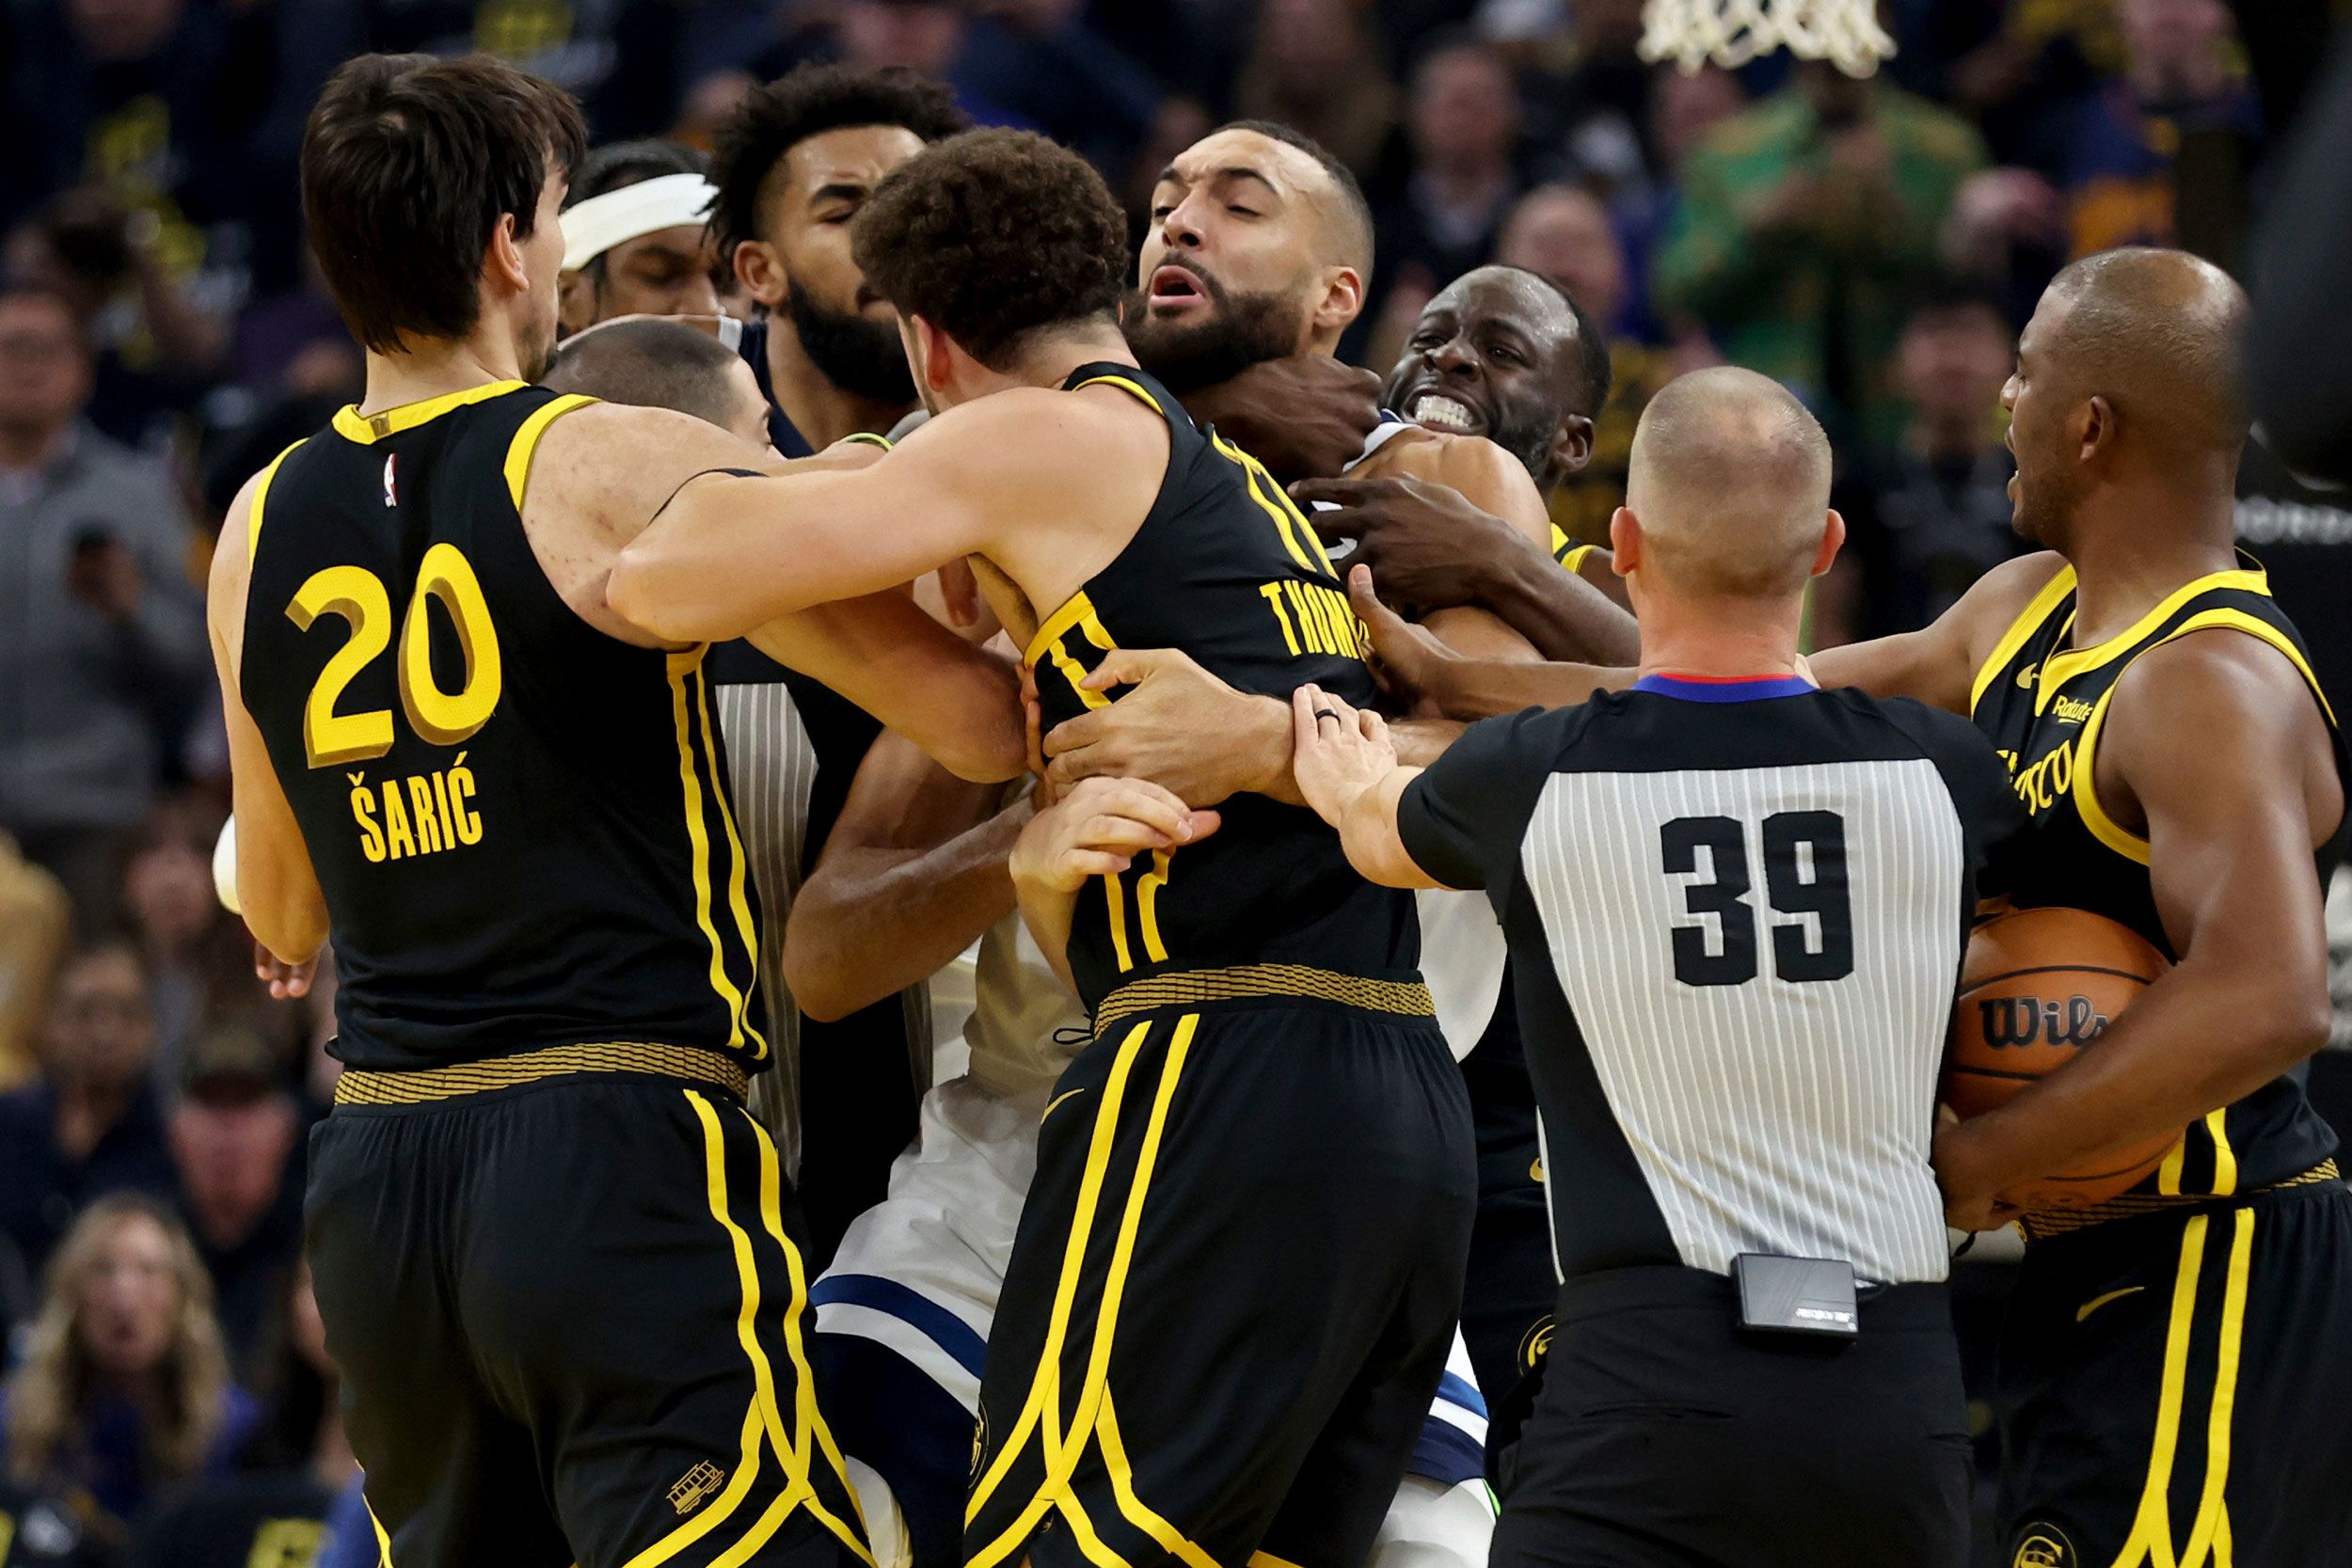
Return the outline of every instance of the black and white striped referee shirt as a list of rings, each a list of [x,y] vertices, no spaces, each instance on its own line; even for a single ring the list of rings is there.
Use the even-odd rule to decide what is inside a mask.
[[[1929,1161],[1938,1074],[1981,871],[2023,824],[2002,764],[1968,721],[1923,706],[1784,679],[1700,683],[1655,676],[1572,709],[1529,712],[1475,724],[1402,796],[1401,839],[1422,870],[1447,885],[1486,889],[1509,940],[1527,1056],[1537,1098],[1557,1268],[1564,1278],[1612,1267],[1672,1262],[1723,1274],[1743,1251],[1848,1259],[1866,1281],[1940,1281],[1948,1268],[1942,1202]]]

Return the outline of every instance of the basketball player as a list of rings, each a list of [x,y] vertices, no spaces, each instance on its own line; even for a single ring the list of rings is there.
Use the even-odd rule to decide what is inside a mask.
[[[1481,1204],[1465,1295],[1464,1328],[1480,1388],[1500,1402],[1533,1368],[1545,1340],[1555,1289],[1532,1100],[1506,982],[1467,934],[1473,911],[1500,965],[1500,934],[1483,900],[1435,891],[1422,895],[1423,969],[1439,993],[1441,1024],[1462,1059],[1479,1139]],[[1471,431],[1498,437],[1534,484],[1549,486],[1587,460],[1592,413],[1606,396],[1607,361],[1576,305],[1545,278],[1509,267],[1485,267],[1465,275],[1432,298],[1386,383],[1389,406],[1468,440]],[[1088,775],[1148,777],[1191,801],[1213,804],[1267,768],[1279,769],[1289,746],[1288,715],[1273,699],[1244,697],[1174,654],[1147,651],[1110,655],[1093,677],[1136,683],[1122,702],[1076,716],[1044,737],[1050,777],[1063,786]],[[1392,466],[1384,478],[1360,477],[1390,452],[1411,454],[1421,442],[1392,439],[1346,477],[1295,485],[1300,500],[1345,502],[1350,510],[1311,515],[1326,537],[1341,538],[1391,490],[1408,490],[1466,519],[1458,532],[1422,531],[1379,557],[1399,581],[1418,582],[1422,552],[1489,550],[1557,577],[1560,569],[1529,538],[1456,491]],[[1475,1008],[1446,1006],[1445,990],[1477,990]],[[1442,970],[1483,974],[1483,988],[1455,981]],[[1461,575],[1430,560],[1432,581]],[[1608,644],[1632,654],[1630,637]],[[1618,617],[1597,600],[1597,617]],[[1420,603],[1409,585],[1398,596]]]
[[[566,245],[559,286],[559,327],[565,337],[606,320],[631,314],[715,318],[721,309],[713,275],[719,263],[705,221],[714,190],[706,178],[702,154],[665,140],[646,139],[596,148],[583,159],[571,183],[564,212]]]
[[[1057,1083],[995,1322],[981,1392],[981,1454],[964,1537],[967,1563],[1068,1562],[1111,1550],[1133,1564],[1270,1555],[1313,1567],[1362,1561],[1443,1371],[1474,1194],[1463,1090],[1411,966],[1415,930],[1409,902],[1370,889],[1341,863],[1336,843],[1296,807],[1236,796],[1216,831],[1165,815],[1153,850],[1116,875],[1092,847],[1089,790],[1037,815],[1015,847],[1014,879],[1067,895],[1033,899],[1044,956],[1070,971],[1101,1032]],[[1021,133],[977,132],[928,150],[884,182],[856,221],[854,245],[869,281],[899,309],[911,364],[936,417],[853,483],[713,477],[688,485],[614,570],[613,602],[661,626],[757,624],[795,598],[849,594],[971,553],[1000,616],[1026,643],[1055,718],[1104,698],[1078,684],[1103,651],[1123,641],[1186,646],[1213,671],[1277,693],[1312,675],[1369,696],[1330,572],[1303,520],[1250,459],[1196,429],[1168,393],[1136,366],[1116,325],[1126,268],[1123,220],[1097,175],[1067,150]]]
[[[2017,530],[2049,550],[1997,568],[1928,629],[1817,655],[1820,677],[1970,713],[2004,754],[2030,819],[2017,903],[2083,908],[2127,924],[2176,961],[2086,1053],[2002,1108],[1940,1132],[1936,1159],[1954,1225],[1983,1229],[2008,1216],[2004,1190],[2185,1125],[2181,1146],[2141,1188],[2088,1212],[2025,1215],[2029,1244],[2005,1333],[2003,1517],[2010,1560],[2032,1567],[2217,1560],[2314,1568],[2352,1555],[2352,1436],[2339,1417],[2352,1394],[2340,1318],[2352,1294],[2352,1203],[2335,1171],[2335,1136],[2304,1098],[2301,1064],[2326,1038],[2328,1011],[2321,890],[2345,849],[2344,744],[2296,633],[2232,543],[2233,484],[2248,425],[2235,379],[2246,302],[2228,276],[2185,252],[2126,248],[2086,259],[2058,275],[2026,329],[2009,388]],[[1593,684],[1595,671],[1458,662],[1373,605],[1375,636],[1401,679],[1429,688],[1451,712],[1519,705]]]
[[[839,1458],[807,1387],[799,1262],[773,1148],[739,1106],[745,1078],[769,1053],[749,1008],[756,927],[699,665],[701,650],[628,625],[602,602],[613,553],[691,473],[758,459],[744,444],[683,415],[592,404],[525,386],[554,341],[564,170],[581,150],[581,121],[568,97],[486,57],[361,56],[330,79],[306,126],[301,172],[311,243],[339,306],[368,351],[367,397],[247,483],[228,517],[211,580],[211,626],[227,705],[237,817],[235,889],[247,924],[281,961],[301,963],[331,934],[338,955],[339,1105],[312,1140],[307,1241],[385,1558],[430,1564],[828,1562],[866,1557]],[[1023,751],[1009,675],[892,594],[760,632],[780,655],[859,691],[973,771],[1012,772]]]
[[[847,438],[888,435],[921,414],[890,308],[868,288],[849,248],[850,221],[878,182],[924,146],[963,127],[946,87],[901,71],[868,71],[834,65],[803,67],[747,94],[715,136],[711,227],[719,247],[761,314],[752,322],[713,324],[741,356],[770,404],[769,441],[788,457]],[[891,1162],[915,1132],[918,1098],[930,1084],[933,1044],[928,1001],[919,983],[879,993],[865,1006],[818,1018],[801,1009],[783,974],[782,934],[803,879],[815,866],[858,768],[882,730],[868,712],[817,680],[786,669],[739,639],[714,647],[707,664],[753,869],[769,911],[759,968],[777,1043],[777,1068],[755,1084],[753,1103],[797,1178],[813,1257],[821,1268],[850,1221],[884,1197]]]
[[[2021,824],[1996,758],[1963,719],[1811,686],[1797,652],[1805,590],[1842,543],[1826,436],[1790,393],[1754,372],[1724,368],[1681,377],[1645,410],[1612,539],[1643,626],[1641,674],[1629,692],[1475,726],[1428,769],[1399,768],[1381,720],[1309,686],[1295,693],[1297,783],[1365,875],[1385,885],[1486,888],[1509,933],[1549,1170],[1562,1327],[1505,1485],[1493,1558],[1497,1565],[1710,1561],[1809,1568],[1959,1565],[1966,1560],[1969,1456],[1958,1358],[1946,1301],[1943,1206],[1928,1159],[1935,1089],[1978,868]]]

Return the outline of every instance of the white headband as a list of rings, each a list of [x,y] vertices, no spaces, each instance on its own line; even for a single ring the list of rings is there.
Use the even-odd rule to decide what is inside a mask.
[[[582,200],[562,212],[561,220],[566,243],[564,270],[577,270],[617,245],[668,228],[704,222],[717,192],[701,174],[680,173],[647,180]]]

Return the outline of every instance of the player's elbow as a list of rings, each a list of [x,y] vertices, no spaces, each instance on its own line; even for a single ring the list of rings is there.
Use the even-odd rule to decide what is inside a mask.
[[[847,968],[837,953],[824,951],[829,944],[810,934],[822,911],[803,907],[809,892],[805,887],[787,924],[782,957],[783,975],[793,1006],[810,1019],[828,1023],[842,1020],[864,1005],[848,983]]]
[[[289,964],[307,962],[318,955],[328,937],[328,923],[323,903],[295,896],[250,896],[241,887],[246,923],[257,941],[276,958]]]
[[[2264,1065],[2275,1075],[2295,1069],[2327,1045],[2332,1027],[2332,1003],[2324,980],[2315,979],[2304,983],[2266,987],[2259,999],[2249,998],[2244,1017],[2243,1039],[2249,1052],[2259,1052]]]
[[[977,784],[998,784],[1016,778],[1027,768],[1027,748],[1017,679],[1009,667],[992,659],[996,672],[985,674],[959,718],[926,736],[910,736],[933,760],[962,781]]]

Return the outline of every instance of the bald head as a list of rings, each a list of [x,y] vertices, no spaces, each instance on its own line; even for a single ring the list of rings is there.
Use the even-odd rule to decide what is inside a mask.
[[[554,391],[583,394],[612,403],[666,408],[703,420],[757,445],[766,445],[766,404],[747,363],[710,335],[691,325],[662,318],[632,317],[603,324],[564,340],[541,383]]]
[[[2185,251],[2134,247],[2098,253],[2068,266],[2051,284],[2028,331],[2029,348],[2073,402],[2102,397],[2117,413],[2120,438],[2155,460],[2236,451],[2247,436],[2249,418],[2241,391],[2239,357],[2249,305],[2242,288],[2221,269]]]
[[[1631,451],[1626,503],[1640,526],[1644,559],[1660,579],[1688,593],[1743,598],[1778,598],[1802,592],[1821,553],[1831,482],[1832,451],[1819,422],[1783,386],[1752,371],[1722,367],[1691,372],[1670,383],[1651,400],[1639,421]]]

